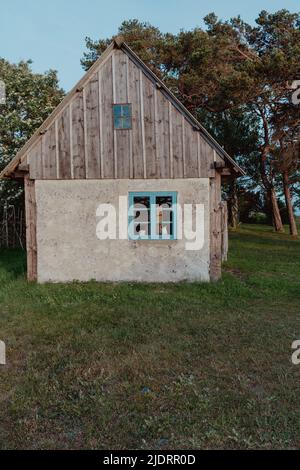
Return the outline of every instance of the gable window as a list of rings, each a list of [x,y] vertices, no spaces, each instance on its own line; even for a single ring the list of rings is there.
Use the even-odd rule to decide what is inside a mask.
[[[135,193],[129,193],[129,238],[133,240],[165,240],[172,240],[176,238],[176,213],[177,193],[173,192],[139,192]]]
[[[113,107],[114,129],[131,129],[132,127],[132,105],[130,104],[114,104]]]

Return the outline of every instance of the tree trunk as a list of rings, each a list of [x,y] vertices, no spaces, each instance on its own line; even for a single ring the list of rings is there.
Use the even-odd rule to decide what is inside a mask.
[[[280,212],[277,199],[276,194],[274,187],[271,187],[269,191],[270,200],[271,204],[272,211],[273,225],[275,229],[275,231],[280,232],[284,232],[284,228],[283,226]]]
[[[289,183],[289,176],[287,172],[283,172],[282,179],[283,177],[283,183],[285,199],[288,214],[289,222],[290,233],[293,237],[297,238],[298,236],[298,232],[294,214],[293,206]]]
[[[272,214],[273,224],[275,231],[280,232],[284,232],[284,228],[282,223],[281,216],[276,195],[275,189],[273,185],[273,174],[272,167],[269,171],[269,176],[267,173],[267,164],[268,156],[271,150],[270,141],[269,124],[266,112],[266,110],[259,107],[258,110],[261,116],[263,125],[264,133],[264,144],[261,151],[260,164],[260,169],[262,181],[264,186],[267,191],[267,194],[269,198],[272,210]]]
[[[230,184],[229,193],[229,225],[232,229],[236,229],[238,225],[239,221],[239,213],[238,200],[237,189],[237,185],[236,181],[234,181]]]

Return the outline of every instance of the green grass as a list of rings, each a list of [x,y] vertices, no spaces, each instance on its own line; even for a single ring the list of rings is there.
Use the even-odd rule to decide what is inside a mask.
[[[268,448],[300,448],[300,418],[299,401],[300,367],[291,364],[291,342],[300,338],[300,241],[290,240],[288,236],[274,234],[269,227],[245,226],[231,235],[229,260],[224,267],[223,280],[215,284],[170,284],[166,285],[108,284],[35,285],[25,283],[25,256],[18,251],[0,252],[0,338],[6,342],[8,365],[0,368],[0,449],[23,449],[111,449]]]

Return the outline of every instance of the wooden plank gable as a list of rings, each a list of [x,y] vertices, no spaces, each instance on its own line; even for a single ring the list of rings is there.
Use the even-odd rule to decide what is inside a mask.
[[[133,54],[128,54],[127,49],[113,47],[100,63],[92,68],[92,73],[88,72],[88,80],[82,81],[82,85],[72,92],[71,99],[54,114],[35,142],[29,147],[25,154],[30,167],[30,178],[35,179],[46,179],[157,178],[181,178],[210,177],[215,175],[214,162],[221,158],[207,139],[191,121],[168,96],[165,89],[148,74],[140,65]],[[132,129],[114,129],[113,104],[131,104],[132,112]]]
[[[86,179],[85,147],[84,124],[85,123],[84,108],[84,102],[83,91],[81,91],[76,94],[72,103],[72,139],[71,143],[72,149],[72,153],[73,175],[74,179]]]

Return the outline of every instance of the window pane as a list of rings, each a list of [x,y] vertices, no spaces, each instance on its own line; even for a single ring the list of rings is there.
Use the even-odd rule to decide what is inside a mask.
[[[150,196],[134,196],[133,201],[132,215],[133,221],[133,234],[135,237],[148,238],[151,232],[150,227]]]
[[[165,238],[170,238],[173,234],[173,212],[172,207],[173,201],[172,196],[156,196],[156,233],[158,237]]]
[[[133,214],[133,219],[136,221],[144,223],[150,223],[150,211],[146,209],[147,210],[143,209],[135,208]]]
[[[131,117],[131,105],[123,105],[122,108],[122,115],[125,117]]]
[[[166,223],[162,223],[161,225],[160,223],[158,235],[162,238],[168,238],[173,235],[173,225],[171,224]]]
[[[114,104],[113,107],[114,125],[115,129],[131,129],[132,125],[132,108],[131,104],[124,104],[126,105],[118,104]]]
[[[114,105],[114,117],[121,117],[122,115],[122,106],[120,105]]]
[[[125,129],[131,129],[132,126],[131,121],[132,123],[131,118],[132,117],[123,117],[122,120],[122,128]]]
[[[168,207],[171,208],[172,206],[172,196],[157,196],[156,199],[156,204],[158,204],[160,206],[165,206],[167,209]]]
[[[150,224],[148,223],[134,222],[134,236],[143,237],[148,237],[150,234]]]
[[[162,212],[162,222],[165,223],[172,223],[173,221],[173,210],[171,209],[163,209]]]
[[[114,127],[117,129],[122,129],[122,117],[118,117],[116,115],[114,118]]]
[[[171,236],[173,236],[173,224],[171,223],[166,223],[160,222],[162,223],[158,223],[156,227],[156,234],[161,238],[168,238]]]
[[[134,206],[135,208],[138,204],[140,206],[138,207],[150,208],[150,197],[148,196],[134,196],[133,200],[134,202]]]

